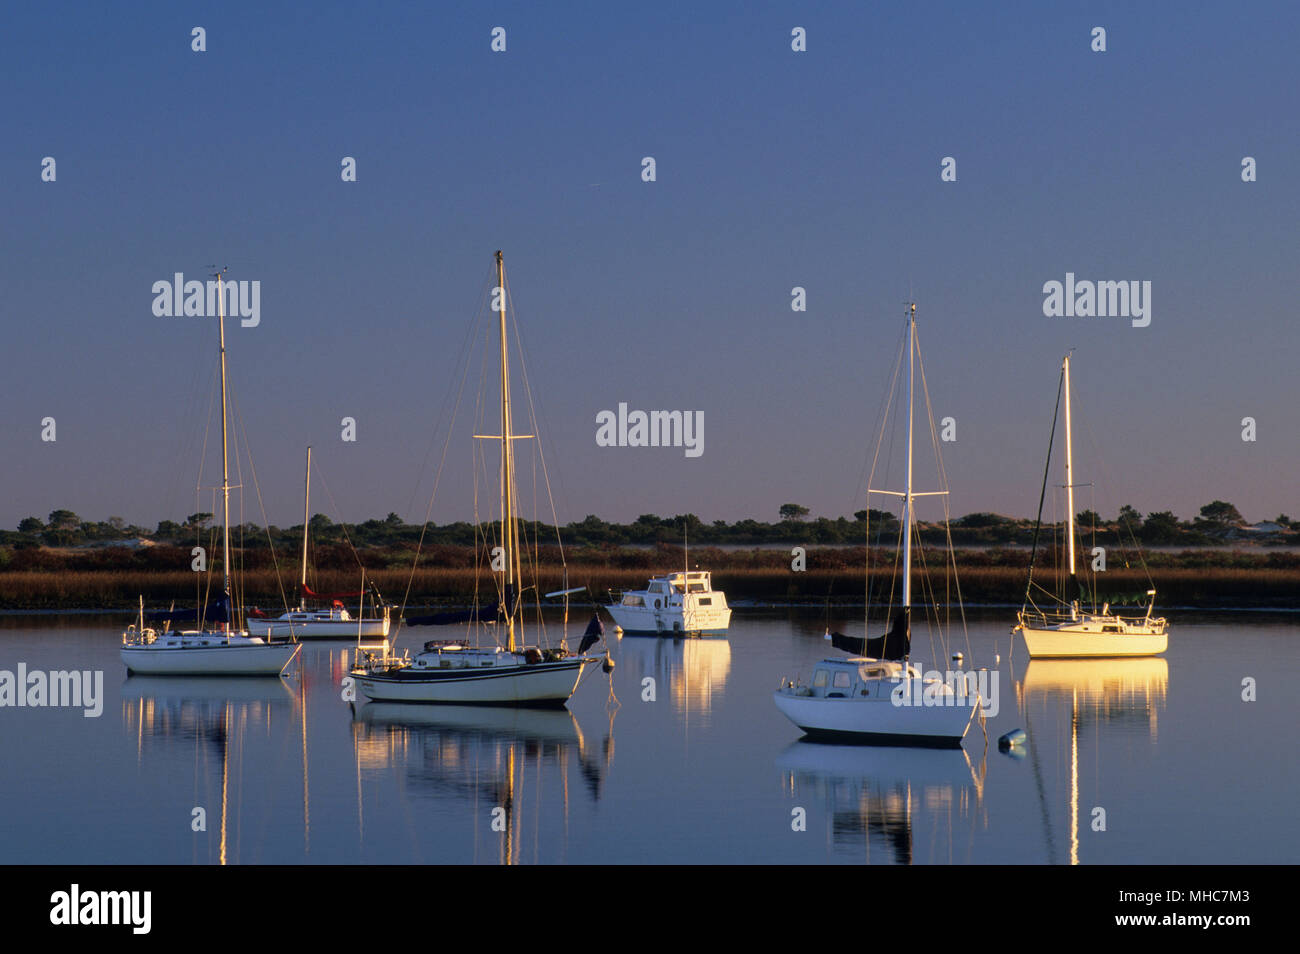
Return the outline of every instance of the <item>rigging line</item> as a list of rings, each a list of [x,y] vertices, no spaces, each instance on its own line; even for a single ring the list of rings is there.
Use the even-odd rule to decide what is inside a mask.
[[[359,568],[364,571],[366,568],[359,558],[359,554],[347,531],[347,524],[341,521],[335,525],[341,528],[344,538]],[[333,496],[323,472],[318,467],[317,476],[330,502],[330,506],[337,518],[342,515]]]
[[[243,628],[239,621],[243,616],[239,609],[244,606],[243,600],[245,585],[243,574],[244,563],[242,553],[238,553],[239,567],[239,574],[232,574],[232,607],[236,629]],[[242,471],[242,459],[239,452],[238,431],[235,431],[233,440],[236,469],[236,482],[235,486],[239,488],[240,516],[242,522],[242,490],[243,486]],[[235,390],[233,380],[230,383],[230,397],[234,421],[242,423],[235,400]],[[240,536],[241,546],[243,537],[241,532]]]
[[[479,303],[475,313],[475,317],[467,326],[455,361],[452,365],[453,369],[459,365],[462,369],[461,387],[463,386],[464,376],[468,372],[469,358],[475,330],[491,290],[489,284],[485,283],[482,288]],[[455,376],[449,376],[449,381],[441,406],[442,410],[438,421],[430,435],[429,442],[408,503],[407,513],[413,509],[419,487],[428,471],[429,460],[436,442],[437,433],[441,429],[455,380]],[[454,414],[452,421],[448,423],[449,432],[454,425]]]
[[[518,310],[509,287],[509,277],[505,276],[505,294],[510,307],[510,315],[514,325],[516,340],[516,348],[525,395],[528,401],[531,427],[534,435],[546,485],[548,500],[556,533],[556,540],[559,547],[562,566],[567,567],[549,475],[545,460],[544,443],[550,440],[551,429],[543,414],[542,419],[539,423],[527,370],[529,362],[525,360],[525,349],[523,332],[519,322]],[[557,474],[557,482],[560,486],[561,497],[566,499],[561,472]],[[552,441],[552,451],[558,456]],[[546,424],[545,430],[539,425]]]
[[[266,530],[268,546],[277,583],[285,612],[289,612],[287,597],[274,547],[263,499],[248,441],[245,424],[236,399],[232,395],[232,403],[234,407],[235,417],[239,424],[239,429],[244,438],[245,451],[248,455],[251,472],[263,525]],[[242,513],[242,475],[240,481],[241,515]]]
[[[870,628],[870,535],[869,526],[871,485],[875,482],[875,474],[886,427],[892,409],[895,424],[890,428],[890,441],[887,454],[886,471],[892,463],[894,437],[897,427],[897,409],[893,401],[898,385],[905,345],[905,336],[900,334],[895,364],[881,412],[878,418],[879,426],[867,483],[866,499],[868,515],[867,544],[867,572],[864,584],[864,626]],[[895,578],[891,577],[887,607],[892,609]],[[900,534],[895,553],[895,567],[901,545],[902,522],[900,516]],[[877,545],[883,532],[883,525],[878,531]]]
[[[177,463],[194,459],[192,455],[195,443],[196,431],[192,422],[196,420],[201,391],[198,378],[194,378],[181,420],[190,422],[190,427],[175,426],[173,430],[180,431],[183,436],[175,442],[179,447],[174,459]],[[176,497],[181,467],[170,468],[170,475],[163,500],[163,512],[165,516],[171,513]],[[211,411],[215,396],[218,365],[214,362],[211,368],[208,390],[209,404],[207,420],[211,420]],[[204,455],[200,454],[198,458],[201,473]]]
[[[435,476],[433,488],[429,497],[424,520],[418,540],[411,571],[398,615],[398,624],[399,630],[409,598],[424,541],[428,528],[429,519],[436,496],[445,462],[469,369],[468,355],[466,355],[461,377],[457,388],[456,397]],[[480,322],[487,297],[486,292],[480,302],[479,311],[471,322],[467,337],[467,341],[471,338],[474,327]],[[411,496],[413,504],[415,490]],[[396,633],[392,639],[395,643]]]
[[[1033,577],[1033,573],[1041,528],[1043,507],[1050,469],[1052,451],[1054,444],[1054,436],[1059,414],[1062,391],[1064,386],[1064,370],[1062,370],[1058,383],[1058,391],[1049,440],[1047,459],[1045,466],[1035,527],[1027,576],[1026,593],[1025,601],[1029,603]]]
[[[1089,420],[1085,417],[1083,422],[1093,454],[1093,459],[1098,462],[1104,479],[1108,488],[1116,486],[1092,432]],[[1127,529],[1134,544],[1134,550],[1148,582],[1148,588],[1154,588],[1154,582],[1142,550],[1130,525],[1127,520],[1121,520],[1120,523]],[[1120,539],[1121,553],[1127,569],[1127,553],[1123,551],[1123,536],[1117,530],[1117,535]],[[1097,513],[1094,502],[1093,512]],[[1094,546],[1095,544],[1095,524],[1094,526]]]
[[[955,591],[967,652],[972,652],[962,596],[955,552],[951,535],[951,498],[946,491],[950,489],[941,451],[941,445],[934,419],[934,414],[920,347],[918,341],[917,356],[925,404],[930,425],[931,439],[939,473],[940,490],[944,492],[942,497],[944,512],[944,526],[947,548],[951,560],[952,584]],[[945,590],[945,604],[949,615],[948,620],[950,624],[951,610],[951,603]],[[948,579],[946,562],[945,569],[945,585]],[[945,646],[945,651],[949,650],[950,646]]]
[[[883,426],[888,415],[901,366],[905,339],[905,332],[900,332],[898,339],[898,345],[894,370],[889,383],[877,406],[879,410],[875,424],[875,432],[877,436],[877,457],[880,439],[883,435]],[[867,472],[866,452],[864,447],[863,458],[858,477],[858,483],[854,497],[854,501],[863,499],[863,479]],[[876,458],[873,456],[871,464],[871,476],[874,476]],[[870,485],[870,477],[868,477],[868,489]]]

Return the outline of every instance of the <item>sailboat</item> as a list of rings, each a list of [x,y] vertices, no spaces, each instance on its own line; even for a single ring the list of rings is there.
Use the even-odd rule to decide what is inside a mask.
[[[908,318],[908,425],[905,491],[868,491],[902,498],[902,604],[888,633],[872,638],[826,633],[835,648],[854,654],[846,658],[829,658],[815,664],[811,683],[784,682],[773,696],[779,710],[814,741],[942,747],[959,746],[979,705],[979,693],[970,692],[964,679],[955,687],[934,676],[925,676],[919,666],[909,661],[911,646],[910,622],[912,606],[911,561],[915,497],[947,494],[943,491],[917,493],[912,486],[914,382],[917,343],[914,302]]]
[[[376,596],[375,603],[382,606],[382,617],[364,618],[365,588],[355,593],[338,593],[316,594],[309,588],[307,581],[309,506],[312,450],[309,445],[307,453],[304,505],[304,520],[299,607],[273,619],[250,613],[246,621],[251,633],[264,636],[294,636],[298,638],[353,638],[365,641],[387,640],[390,628],[390,608]],[[352,617],[340,599],[355,597],[362,599],[361,617]],[[306,603],[307,597],[331,601],[330,608],[308,609]]]
[[[238,625],[239,615],[232,598],[230,548],[229,470],[227,428],[227,384],[224,327],[224,296],[222,272],[216,272],[219,307],[219,339],[221,398],[223,530],[222,557],[223,587],[215,606],[186,613],[155,614],[169,619],[162,633],[147,625],[142,600],[137,624],[130,625],[123,635],[121,658],[129,673],[153,675],[221,675],[274,676],[282,673],[300,649],[295,641],[272,641],[251,635]],[[170,622],[179,622],[188,615],[202,626],[205,619],[220,627],[189,630],[170,629]]]
[[[1060,600],[1062,608],[1051,612],[1038,608],[1033,601],[1033,553],[1031,557],[1025,600],[1012,633],[1020,632],[1031,657],[1110,657],[1158,655],[1167,649],[1167,620],[1153,617],[1155,588],[1147,590],[1148,604],[1144,617],[1125,617],[1112,613],[1108,603],[1090,613],[1081,608],[1082,589],[1076,575],[1076,541],[1072,470],[1070,355],[1066,354],[1062,362],[1060,389],[1064,396],[1065,418],[1065,476],[1068,568],[1067,593],[1076,594],[1068,602]],[[1041,525],[1042,499],[1040,495],[1039,521]]]
[[[594,619],[576,656],[563,649],[525,646],[522,639],[522,554],[525,544],[520,540],[513,442],[532,436],[512,433],[507,323],[507,300],[502,252],[495,252],[500,339],[501,435],[475,435],[476,439],[500,440],[501,517],[499,546],[499,599],[494,607],[475,607],[468,611],[406,620],[416,624],[440,624],[486,620],[494,614],[498,632],[505,631],[505,647],[475,648],[462,641],[430,641],[415,657],[358,653],[358,663],[352,672],[361,691],[374,701],[455,704],[522,705],[563,705],[575,692],[584,667],[608,659],[607,654],[585,655],[586,648],[598,638],[593,629],[600,622]]]

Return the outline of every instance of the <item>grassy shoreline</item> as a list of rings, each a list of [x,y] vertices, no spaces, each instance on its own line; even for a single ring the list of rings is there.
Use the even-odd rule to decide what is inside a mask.
[[[9,565],[0,571],[0,609],[11,611],[73,609],[130,610],[142,595],[148,608],[193,606],[197,586],[219,588],[219,576],[192,572],[189,551],[170,548],[141,555],[118,555],[115,566],[100,555],[48,552],[27,566]],[[1158,593],[1158,606],[1277,609],[1300,607],[1300,555],[1234,550],[1193,550],[1148,556],[1149,573]],[[805,571],[793,572],[788,551],[691,549],[691,566],[712,570],[715,583],[733,603],[853,606],[865,602],[864,551],[860,548],[809,548]],[[390,603],[426,606],[463,604],[495,589],[489,575],[475,572],[472,548],[444,546],[427,551],[420,567],[412,574],[410,553],[387,549],[348,554],[342,565],[317,569],[308,579],[316,592],[357,590],[361,575],[358,559],[367,566],[366,575]],[[681,567],[685,558],[679,546],[652,549],[588,548],[570,554],[567,564],[568,586],[588,586],[590,600],[605,602],[609,591],[642,587],[650,575]],[[995,548],[957,554],[961,598],[966,605],[1019,605],[1024,593],[1028,553]],[[261,561],[247,559],[238,579],[245,604],[271,611],[297,601],[297,573],[293,566],[251,565]],[[1097,576],[1101,598],[1146,591],[1148,577],[1139,565],[1125,567],[1119,554],[1110,556],[1119,565]],[[534,553],[542,593],[564,587],[565,569],[556,550],[544,548]],[[889,584],[890,555],[873,553],[871,581],[873,602]],[[941,570],[932,574],[933,586],[941,602],[957,595]],[[1035,571],[1035,579],[1050,588],[1055,560],[1049,553],[1045,569]],[[943,553],[926,549],[926,564],[942,568]]]

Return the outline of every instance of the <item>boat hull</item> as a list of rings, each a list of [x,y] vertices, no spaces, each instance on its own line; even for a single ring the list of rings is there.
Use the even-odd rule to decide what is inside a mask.
[[[247,619],[246,626],[251,634],[263,637],[294,637],[298,639],[367,639],[378,640],[387,638],[391,622],[386,619],[370,619],[356,620],[313,620],[293,622],[278,619],[272,620]]]
[[[434,704],[471,705],[563,706],[576,690],[583,665],[597,661],[587,656],[551,662],[477,669],[470,668],[445,670],[414,671],[410,668],[382,673],[353,672],[358,687],[370,699],[380,702],[404,702]]]
[[[222,646],[190,646],[165,648],[153,646],[122,646],[121,658],[129,673],[145,675],[248,676],[276,676],[284,671],[301,647],[292,644],[265,644]]]
[[[811,739],[818,741],[857,744],[951,748],[959,746],[973,718],[977,701],[959,705],[911,706],[895,705],[890,698],[831,698],[795,695],[787,690],[779,690],[773,694],[777,708]]]
[[[680,610],[667,609],[657,610],[647,607],[630,607],[618,604],[605,607],[625,636],[726,636],[732,612],[730,608],[708,611],[697,610],[684,616]]]
[[[1152,656],[1165,653],[1168,643],[1167,632],[1149,633],[1102,633],[1063,629],[1042,629],[1020,626],[1020,630],[1031,658],[1067,658]]]

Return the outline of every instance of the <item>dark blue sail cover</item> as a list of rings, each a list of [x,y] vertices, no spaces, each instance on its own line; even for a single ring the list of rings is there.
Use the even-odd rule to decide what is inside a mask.
[[[838,633],[831,633],[832,645],[837,649],[856,655],[861,655],[883,660],[902,661],[910,654],[910,625],[909,610],[905,608],[899,611],[889,632],[881,636],[872,638],[851,637]]]
[[[580,645],[579,651],[579,655],[585,654],[588,649],[602,638],[604,634],[604,626],[597,612],[592,618],[587,627]]]
[[[219,623],[230,623],[230,597],[224,594],[206,607],[201,609],[152,611],[145,614],[146,619],[168,621],[175,623],[196,622],[200,620]]]
[[[406,624],[411,626],[434,625],[447,625],[484,620],[495,620],[498,615],[499,603],[493,603],[482,607],[477,607],[465,610],[447,612],[423,616],[409,617],[405,619]]]

